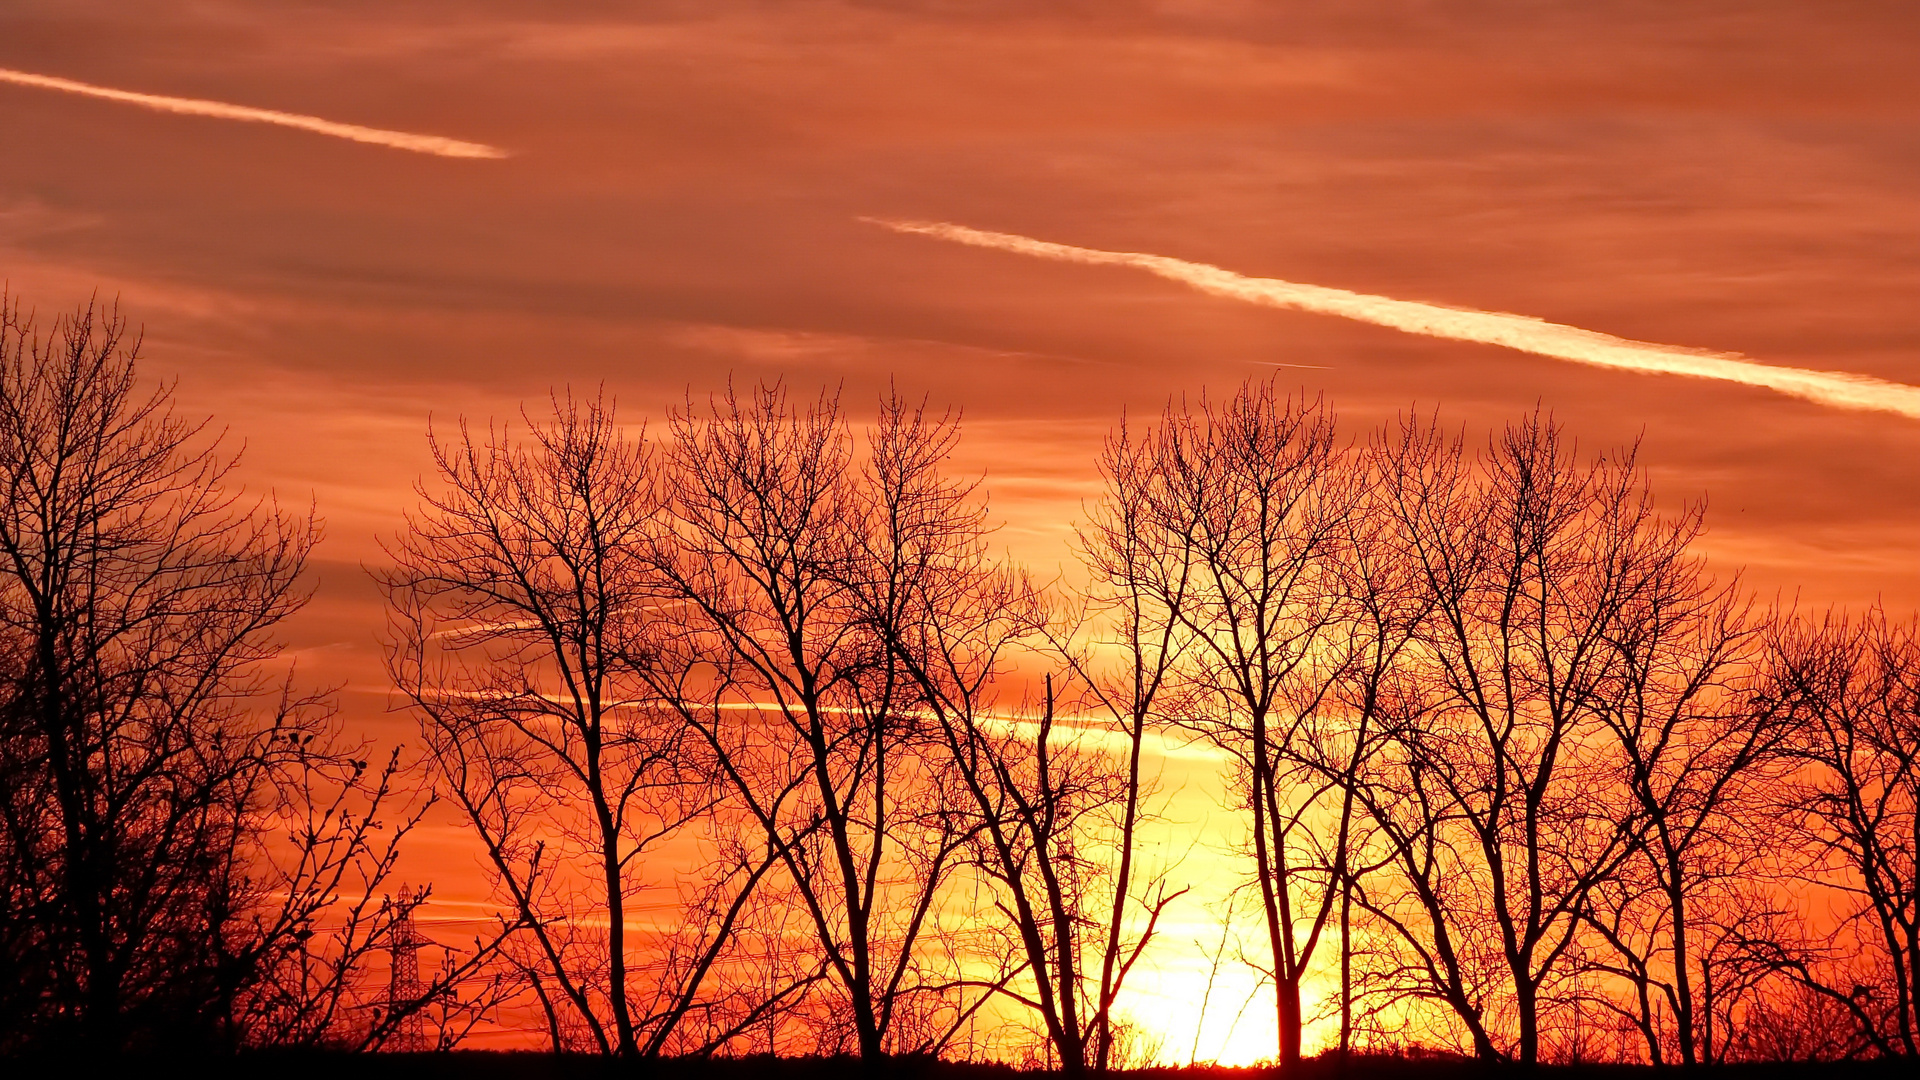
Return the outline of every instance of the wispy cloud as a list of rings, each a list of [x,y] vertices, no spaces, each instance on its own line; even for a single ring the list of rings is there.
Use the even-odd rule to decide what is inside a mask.
[[[451,158],[497,159],[509,156],[505,150],[488,145],[432,135],[410,133],[337,122],[311,116],[201,99],[175,97],[109,88],[68,79],[0,68],[0,82],[55,90],[140,106],[158,111],[231,120],[274,124],[386,147]]]
[[[944,223],[865,219],[893,230],[1064,262],[1135,267],[1210,294],[1264,305],[1338,316],[1425,336],[1498,345],[1524,352],[1607,368],[1720,380],[1760,387],[1832,407],[1887,412],[1920,420],[1920,387],[1855,374],[1769,365],[1731,354],[1626,339],[1527,316],[1450,307],[1267,278],[1248,277],[1219,267],[1158,255],[1090,249]]]

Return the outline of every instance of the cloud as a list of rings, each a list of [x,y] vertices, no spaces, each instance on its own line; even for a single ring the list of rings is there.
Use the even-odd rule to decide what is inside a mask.
[[[1065,262],[1135,267],[1213,295],[1264,305],[1337,316],[1427,336],[1497,345],[1520,351],[1601,367],[1728,381],[1768,389],[1831,407],[1886,412],[1920,420],[1920,387],[1855,374],[1760,364],[1741,356],[1631,340],[1520,315],[1450,307],[1267,278],[1248,277],[1215,266],[1156,255],[1084,248],[951,224],[863,219],[897,231]]]
[[[438,136],[409,133],[336,122],[316,117],[200,99],[165,96],[115,89],[67,79],[0,68],[0,82],[50,89],[141,106],[158,111],[233,120],[274,124],[386,147],[452,158],[493,159],[506,158],[509,152],[492,146]]]

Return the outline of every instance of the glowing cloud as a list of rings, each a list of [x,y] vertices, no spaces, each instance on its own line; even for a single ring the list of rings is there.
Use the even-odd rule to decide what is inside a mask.
[[[444,157],[491,159],[507,158],[509,152],[495,147],[437,136],[408,133],[336,122],[316,117],[208,100],[158,95],[115,89],[72,80],[0,68],[0,82],[51,89],[135,105],[163,112],[279,125],[356,141]]]
[[[1768,365],[1730,354],[1636,341],[1525,316],[1402,300],[1274,279],[1249,277],[1215,266],[1156,255],[1083,248],[950,224],[862,219],[902,232],[1066,262],[1135,267],[1210,294],[1270,306],[1338,316],[1427,336],[1497,345],[1529,353],[1602,367],[1721,380],[1760,387],[1832,407],[1887,412],[1920,420],[1920,387],[1854,374]]]

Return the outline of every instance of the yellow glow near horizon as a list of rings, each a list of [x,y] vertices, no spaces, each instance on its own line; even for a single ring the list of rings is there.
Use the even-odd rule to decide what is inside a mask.
[[[1179,947],[1169,942],[1158,969],[1137,973],[1118,1008],[1128,1022],[1142,1030],[1136,1051],[1160,1064],[1178,1067],[1191,1064],[1241,1067],[1273,1062],[1277,1057],[1277,1021],[1272,986],[1249,965],[1241,962],[1231,943],[1216,968],[1212,962],[1214,943],[1196,942]],[[1303,1033],[1304,1053],[1313,1054],[1332,1042],[1335,1034],[1331,1024],[1312,1022],[1335,993],[1329,979],[1310,979],[1303,989],[1303,1012],[1309,1018]],[[1249,953],[1259,948],[1256,942],[1246,942]]]

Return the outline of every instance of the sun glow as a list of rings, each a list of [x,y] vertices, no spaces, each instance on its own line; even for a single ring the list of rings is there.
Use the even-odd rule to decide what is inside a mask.
[[[1248,967],[1227,956],[1215,971],[1206,956],[1193,948],[1170,958],[1160,971],[1148,973],[1127,994],[1126,1019],[1137,1028],[1136,1053],[1164,1065],[1213,1064],[1243,1067],[1275,1058],[1276,1040],[1272,990]]]
[[[1259,942],[1228,937],[1222,953],[1220,928],[1196,922],[1168,932],[1179,936],[1210,934],[1215,940],[1168,941],[1156,968],[1136,973],[1122,999],[1120,1011],[1136,1032],[1130,1048],[1139,1059],[1169,1066],[1212,1065],[1239,1067],[1271,1062],[1277,1057],[1277,1022],[1273,986],[1240,957],[1258,954]],[[1311,1019],[1326,1012],[1336,990],[1326,979],[1310,980],[1303,988],[1303,1010],[1309,1019],[1303,1033],[1305,1053],[1316,1053],[1334,1040],[1333,1024]]]

